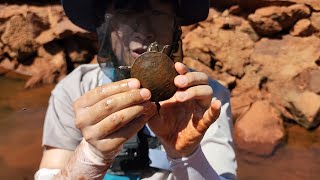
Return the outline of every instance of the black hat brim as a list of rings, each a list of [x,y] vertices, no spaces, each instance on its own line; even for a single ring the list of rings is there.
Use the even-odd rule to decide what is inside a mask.
[[[99,25],[103,17],[107,7],[107,0],[61,0],[64,10],[68,18],[76,25],[86,30],[94,32]],[[178,4],[177,14],[180,20],[181,20],[180,24],[185,26],[186,25],[190,25],[195,23],[206,19],[208,15],[209,9],[209,0],[178,0]]]

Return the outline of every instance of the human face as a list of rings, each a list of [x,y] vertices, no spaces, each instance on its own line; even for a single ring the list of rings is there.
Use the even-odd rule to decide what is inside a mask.
[[[160,48],[165,45],[171,45],[175,26],[174,20],[175,16],[174,11],[174,7],[171,1],[155,0],[146,0],[146,4],[139,7],[139,9],[131,7],[119,7],[121,8],[111,7],[110,11],[112,16],[111,23],[112,28],[111,33],[111,41],[112,49],[115,55],[120,62],[121,65],[127,66],[131,66],[136,58],[140,55],[146,51],[149,44],[155,41],[160,45]]]

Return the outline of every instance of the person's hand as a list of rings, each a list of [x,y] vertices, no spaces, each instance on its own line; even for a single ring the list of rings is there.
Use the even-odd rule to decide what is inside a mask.
[[[122,147],[122,145],[142,128],[149,119],[153,116],[156,111],[156,106],[148,100],[151,98],[151,92],[144,88],[140,89],[140,82],[136,79],[128,79],[100,86],[88,92],[79,98],[74,104],[74,109],[76,117],[75,122],[77,128],[81,131],[84,138],[89,144],[91,149],[94,153],[102,158],[107,159],[114,158]]]
[[[177,76],[174,81],[175,85],[179,88],[173,97],[166,101],[160,102],[160,109],[159,114],[154,116],[148,123],[149,126],[159,139],[165,148],[169,157],[174,158],[186,157],[192,154],[198,147],[208,127],[220,116],[221,102],[217,100],[211,103],[213,95],[213,90],[208,84],[208,77],[206,74],[199,72],[189,72],[187,67],[181,63],[176,63],[175,68],[180,75]]]

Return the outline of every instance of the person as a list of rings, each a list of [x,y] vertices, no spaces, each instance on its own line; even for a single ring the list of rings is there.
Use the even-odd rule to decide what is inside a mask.
[[[206,74],[188,69],[181,61],[181,53],[180,26],[192,24],[205,19],[208,14],[209,4],[207,0],[194,1],[190,0],[103,0],[63,0],[62,4],[67,15],[72,22],[86,30],[96,32],[98,36],[100,48],[98,54],[99,64],[88,64],[79,66],[65,78],[58,83],[52,92],[45,119],[43,135],[43,144],[44,150],[39,169],[35,175],[35,179],[183,179],[236,179],[236,161],[232,136],[232,121],[229,91],[216,81],[209,78]],[[168,55],[176,61],[174,66],[179,75],[175,76],[174,83],[178,90],[171,98],[160,102],[160,109],[150,100],[151,94],[150,90],[142,87],[139,80],[125,76],[123,72],[117,67],[131,66],[135,59],[147,51],[149,43],[157,42],[161,48],[170,45]]]

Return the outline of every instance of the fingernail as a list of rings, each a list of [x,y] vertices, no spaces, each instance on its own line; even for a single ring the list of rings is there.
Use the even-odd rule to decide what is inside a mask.
[[[188,95],[188,93],[186,92],[179,92],[177,95],[180,100],[181,100],[185,99]]]
[[[145,89],[141,89],[140,94],[144,99],[149,99],[151,96],[151,94],[149,90]]]
[[[136,89],[139,88],[139,84],[137,80],[130,80],[128,83],[128,87],[132,89]]]
[[[187,84],[188,80],[185,76],[180,76],[177,80],[179,85],[183,86],[183,85]]]

